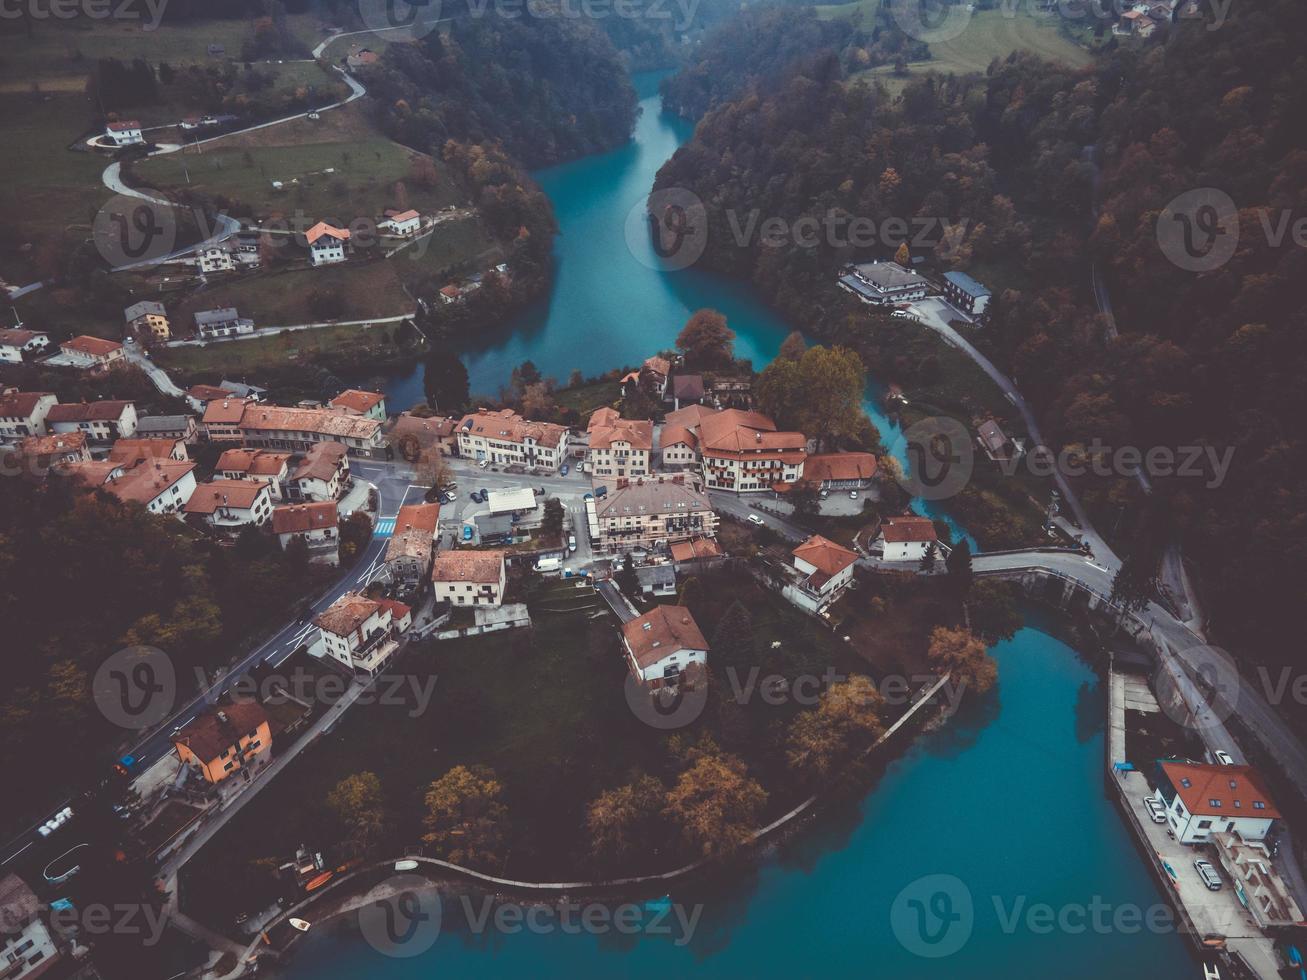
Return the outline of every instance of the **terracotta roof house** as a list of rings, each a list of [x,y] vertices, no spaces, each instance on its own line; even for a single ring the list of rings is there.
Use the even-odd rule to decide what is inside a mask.
[[[329,401],[329,407],[341,410],[349,414],[364,416],[384,421],[386,417],[384,395],[380,393],[354,389],[346,389]]]
[[[708,644],[688,608],[675,605],[658,605],[644,615],[622,625],[623,643],[629,670],[638,681],[654,689],[679,684],[689,668],[706,666]]]
[[[475,413],[464,416],[458,425],[458,442],[460,455],[468,459],[543,468],[550,471],[557,471],[566,459],[568,432],[566,427],[552,423],[533,422],[508,409],[496,411],[481,409]]]
[[[146,459],[170,459],[184,461],[189,458],[185,443],[179,439],[160,439],[138,438],[136,439],[119,439],[111,447],[108,458],[115,462],[129,466]]]
[[[84,432],[91,441],[104,442],[131,437],[136,433],[137,415],[134,402],[122,400],[101,400],[101,401],[58,404],[51,407],[45,417],[46,425],[56,433]]]
[[[858,554],[820,535],[814,535],[792,550],[794,567],[803,578],[798,587],[808,593],[818,612],[834,600],[852,583]],[[798,603],[807,607],[809,603]]]
[[[678,374],[673,377],[671,384],[671,391],[674,404],[678,409],[684,404],[698,403],[704,398],[705,394],[704,382],[702,376],[697,374]]]
[[[397,417],[388,434],[388,444],[407,460],[416,460],[425,452],[435,452],[440,455],[452,455],[457,446],[457,419],[436,417],[426,418],[404,412]]]
[[[289,463],[293,454],[257,449],[233,448],[223,452],[215,465],[214,473],[227,480],[245,480],[267,483],[273,500],[278,501],[284,498],[283,488],[288,479]]]
[[[289,494],[293,499],[306,500],[333,500],[339,497],[350,476],[350,468],[347,449],[341,442],[322,442],[312,445],[291,474],[288,485]]]
[[[411,587],[428,579],[438,543],[440,506],[437,502],[402,506],[396,515],[395,526],[385,554],[385,565],[392,582],[401,582]]]
[[[913,515],[886,517],[881,524],[879,540],[883,545],[883,558],[887,561],[918,561],[924,556],[929,546],[937,542],[937,534],[932,519]]]
[[[878,462],[874,454],[862,452],[818,454],[809,455],[804,463],[803,479],[815,484],[821,489],[858,489],[867,487],[878,469]]]
[[[687,540],[674,542],[670,546],[671,555],[674,561],[678,563],[721,557],[723,552],[715,538],[695,537]]]
[[[1217,832],[1237,833],[1247,840],[1262,840],[1267,836],[1274,821],[1282,816],[1269,793],[1264,778],[1252,766],[1199,764],[1175,760],[1159,760],[1157,764],[1157,795],[1165,805],[1168,822],[1178,839],[1184,844],[1205,843]]]
[[[239,774],[245,781],[270,758],[271,732],[267,713],[261,705],[251,700],[205,710],[181,728],[172,738],[174,747],[181,762],[199,773],[207,783],[216,784]]]
[[[358,673],[376,675],[398,648],[400,636],[412,625],[411,609],[405,604],[391,600],[370,598],[359,593],[347,593],[339,598],[325,611],[314,619],[319,633],[309,645],[309,653],[320,658],[333,658]]]
[[[433,563],[431,575],[436,601],[446,601],[455,606],[473,606],[477,605],[498,606],[502,604],[506,585],[505,553],[500,550],[475,550],[453,549],[438,552]]]
[[[267,483],[244,480],[217,479],[198,485],[184,508],[186,513],[198,515],[211,527],[217,530],[232,531],[247,526],[261,526],[270,518],[272,509],[271,494]]]
[[[46,419],[50,410],[58,403],[55,394],[44,392],[24,392],[14,388],[7,388],[0,391],[0,441],[13,442],[30,435],[41,435],[47,432]]]
[[[335,501],[317,502],[285,505],[274,507],[271,520],[273,533],[278,536],[279,543],[284,551],[295,539],[302,539],[307,545],[310,562],[332,565],[339,563],[339,530],[337,509]]]
[[[310,249],[310,265],[317,266],[345,261],[346,256],[346,247],[351,238],[349,230],[336,227],[320,220],[305,233],[305,239]]]
[[[0,363],[21,363],[24,359],[24,353],[37,352],[47,348],[50,341],[47,333],[16,328],[0,329]]]
[[[617,411],[606,406],[594,412],[589,420],[587,457],[592,475],[597,478],[611,477],[628,478],[648,476],[652,472],[651,459],[653,444],[653,421],[622,419]]]
[[[776,485],[796,482],[801,478],[807,453],[804,433],[777,431],[773,421],[760,413],[729,409],[702,415],[698,431],[699,451],[708,488],[747,492],[770,490]]]
[[[172,513],[182,511],[196,488],[194,474],[195,462],[150,458],[139,462],[102,483],[91,483],[125,502],[139,503],[153,513]],[[98,473],[88,469],[84,475],[94,481]]]
[[[103,370],[122,360],[125,355],[121,344],[95,337],[82,335],[60,343],[61,363],[65,362],[72,366],[84,369]]]
[[[384,449],[382,423],[374,418],[349,414],[325,408],[292,408],[247,401],[240,423],[240,428],[247,445],[303,451],[320,442],[337,442],[345,445],[352,454],[369,456]]]
[[[25,475],[40,476],[57,464],[88,462],[91,458],[85,434],[81,432],[29,436],[20,441],[17,452],[23,461]]]
[[[202,426],[210,442],[241,442],[244,437],[241,426],[246,407],[255,403],[243,399],[227,397],[211,399],[205,403],[202,419]]]

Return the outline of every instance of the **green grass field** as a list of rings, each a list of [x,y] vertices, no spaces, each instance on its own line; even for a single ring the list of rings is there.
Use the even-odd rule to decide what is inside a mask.
[[[217,373],[251,372],[253,377],[261,369],[278,367],[297,360],[353,350],[362,347],[381,346],[384,340],[399,324],[384,324],[373,326],[334,326],[210,345],[206,347],[177,347],[160,349],[153,353],[153,359],[180,378]]]

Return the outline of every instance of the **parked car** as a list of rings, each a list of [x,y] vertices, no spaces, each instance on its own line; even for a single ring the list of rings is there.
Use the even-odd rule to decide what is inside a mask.
[[[819,498],[824,500],[829,497],[829,489],[821,489],[819,492]]]
[[[570,468],[568,464],[563,464],[560,469],[560,475],[565,477],[569,474]]]
[[[854,500],[858,499],[859,495],[858,490],[850,490],[848,495],[850,499],[854,499]]]
[[[479,492],[475,490],[470,492],[469,497],[474,502],[479,502]]]
[[[907,310],[897,309],[892,312],[891,316],[895,318],[908,318],[911,314]]]
[[[1219,890],[1222,886],[1222,880],[1210,862],[1204,859],[1197,859],[1193,862],[1196,870],[1206,886],[1210,890]]]
[[[1163,806],[1155,797],[1147,796],[1142,797],[1142,801],[1151,818],[1154,823],[1165,824],[1167,820]]]
[[[548,573],[557,571],[561,569],[562,563],[560,559],[556,557],[546,557],[538,560],[534,567],[536,572],[543,573]]]
[[[568,548],[569,552],[575,552],[577,549],[577,542],[574,534],[570,534],[568,538]]]
[[[464,525],[462,529],[462,537],[463,541],[471,541],[473,536],[473,529],[471,525]]]
[[[457,496],[454,492],[450,491],[443,494],[441,498],[442,502],[447,504],[455,502],[457,500]]]
[[[747,520],[751,523],[760,526],[764,526],[765,522],[758,514],[749,514]]]
[[[1213,754],[1216,762],[1221,765],[1234,765],[1236,764],[1232,756],[1225,752],[1217,749]]]
[[[487,459],[483,459],[478,462],[478,466],[483,469],[488,467],[490,461]]]

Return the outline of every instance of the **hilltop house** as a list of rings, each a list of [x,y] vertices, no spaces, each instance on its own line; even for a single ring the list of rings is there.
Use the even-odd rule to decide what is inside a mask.
[[[917,273],[892,261],[855,264],[848,266],[838,280],[839,286],[854,295],[864,303],[881,306],[908,302],[925,298],[930,290],[930,283]]]
[[[329,608],[313,620],[318,633],[309,644],[309,654],[321,658],[330,657],[356,672],[372,676],[378,673],[398,648],[401,635],[408,630],[412,622],[411,610],[405,604],[385,599],[371,599],[359,593],[347,593],[336,600]]]
[[[210,339],[251,334],[256,329],[252,319],[240,317],[236,308],[218,308],[194,313],[194,320],[198,336],[203,339]]]
[[[338,228],[320,220],[305,233],[305,239],[309,249],[309,257],[311,265],[316,267],[345,261],[347,249],[350,239],[350,232],[346,229]]]
[[[151,336],[154,340],[162,342],[170,339],[170,326],[164,305],[156,301],[145,300],[132,304],[124,309],[124,317],[128,331]]]
[[[106,138],[119,147],[145,143],[141,123],[137,120],[124,120],[107,123],[105,130]]]
[[[282,549],[286,550],[293,540],[300,539],[306,543],[310,562],[335,566],[339,564],[339,533],[337,507],[334,501],[318,502],[277,506],[272,510],[272,529]]]
[[[629,670],[638,681],[650,688],[675,687],[685,680],[688,687],[693,681],[693,668],[705,668],[709,646],[687,607],[673,605],[658,605],[644,615],[624,624],[622,628],[623,646]]]
[[[976,320],[984,320],[991,297],[990,290],[965,273],[957,271],[949,271],[944,274],[943,295],[954,307]]]
[[[454,606],[501,606],[506,586],[506,567],[504,551],[498,550],[468,550],[456,549],[440,551],[434,559],[431,575],[435,600],[439,602],[448,602]]]
[[[248,526],[260,526],[267,522],[272,511],[271,494],[268,483],[245,480],[216,479],[196,486],[184,508],[186,513],[198,515],[214,530],[235,531]]]
[[[653,423],[648,420],[630,420],[621,418],[617,411],[608,406],[594,412],[589,420],[588,431],[589,440],[587,454],[591,474],[595,477],[633,478],[647,476],[652,472],[650,459],[653,447]]]
[[[122,400],[100,400],[102,401],[60,404],[52,406],[45,417],[46,424],[55,433],[83,432],[92,442],[107,442],[134,436],[137,429],[137,416],[134,402]]]
[[[218,784],[237,775],[247,782],[269,761],[272,739],[269,719],[263,707],[252,699],[220,707],[207,709],[179,729],[172,737],[174,748],[180,761],[201,776],[208,784]]]
[[[9,363],[22,363],[26,354],[39,352],[46,349],[51,341],[47,333],[17,328],[0,329],[0,362]]]

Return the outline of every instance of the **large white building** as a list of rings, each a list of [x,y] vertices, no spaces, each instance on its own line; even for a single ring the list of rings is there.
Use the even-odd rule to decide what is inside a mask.
[[[588,442],[587,457],[591,475],[597,479],[608,478],[632,478],[649,476],[652,472],[651,461],[653,446],[653,423],[648,420],[622,419],[617,411],[605,406],[593,413],[588,424]]]
[[[456,549],[440,551],[435,557],[431,574],[436,602],[448,602],[455,606],[500,606],[503,602],[506,585],[506,566],[504,552],[497,550],[475,550]]]
[[[320,221],[304,233],[309,249],[310,264],[316,267],[345,261],[347,255],[346,251],[350,238],[350,232],[346,229],[342,229]]]
[[[385,599],[371,599],[359,593],[347,593],[335,601],[329,608],[313,620],[318,632],[308,646],[311,655],[321,658],[331,657],[360,674],[374,675],[380,671],[398,648],[401,635],[408,630],[412,621],[411,610],[405,604]]]
[[[1273,822],[1282,815],[1270,798],[1260,774],[1250,766],[1198,764],[1171,760],[1158,760],[1156,797],[1165,805],[1168,823],[1179,841],[1186,844],[1207,843],[1215,833],[1238,833],[1244,840],[1261,841],[1270,833]]]
[[[852,582],[857,559],[856,553],[820,535],[813,535],[792,551],[793,564],[798,581],[785,588],[784,593],[794,604],[813,612],[820,612],[839,597]]]
[[[25,353],[35,353],[46,349],[51,341],[47,333],[16,328],[0,329],[0,362],[13,363],[22,363]]]
[[[99,400],[101,401],[57,404],[50,408],[45,417],[46,424],[51,431],[58,434],[81,432],[92,442],[106,442],[134,436],[137,429],[137,413],[133,402],[124,400]]]
[[[233,531],[248,526],[260,526],[267,522],[272,513],[272,498],[268,483],[243,480],[218,480],[196,485],[184,509],[186,513],[200,515],[214,530]]]
[[[592,544],[595,550],[612,554],[638,549],[653,549],[696,538],[711,538],[717,533],[718,519],[708,498],[698,486],[676,476],[630,482],[600,497],[593,497],[585,502]]]
[[[463,458],[509,465],[515,464],[555,471],[565,462],[568,443],[568,429],[558,424],[532,422],[508,409],[496,411],[481,409],[477,413],[464,416],[457,428],[459,453]]]

